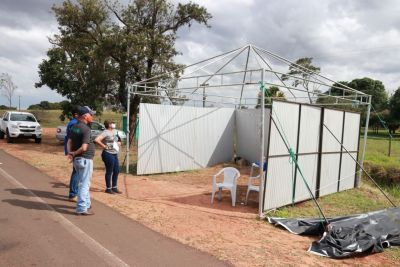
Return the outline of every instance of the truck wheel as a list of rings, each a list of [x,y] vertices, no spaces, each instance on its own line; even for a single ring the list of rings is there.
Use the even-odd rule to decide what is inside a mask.
[[[41,138],[35,138],[35,143],[40,144],[42,140]]]
[[[8,143],[13,143],[13,138],[10,137],[8,129],[6,130],[7,142]]]
[[[0,129],[0,139],[4,139],[4,134]]]

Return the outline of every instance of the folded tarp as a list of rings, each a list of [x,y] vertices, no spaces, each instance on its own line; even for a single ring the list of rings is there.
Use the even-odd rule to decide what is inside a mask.
[[[335,258],[353,257],[363,253],[371,253],[382,252],[384,248],[392,246],[400,246],[400,208],[392,208],[374,212],[342,217],[328,218],[329,224],[328,231],[325,231],[322,219],[286,219],[282,218],[268,217],[268,221],[272,224],[281,226],[292,233],[302,235],[323,236],[320,240],[312,243],[308,251],[317,255]]]

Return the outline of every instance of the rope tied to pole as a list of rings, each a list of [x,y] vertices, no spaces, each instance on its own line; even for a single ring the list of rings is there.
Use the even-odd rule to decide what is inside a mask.
[[[295,201],[295,189],[296,185],[295,180],[296,162],[296,154],[292,148],[289,148],[289,163],[291,164],[291,168],[292,174],[291,172],[292,178],[292,204],[294,207]]]
[[[324,228],[328,229],[329,222],[326,217],[317,201],[300,168],[296,159],[296,154],[294,150],[291,146],[289,140],[286,135],[283,127],[276,112],[272,106],[270,115],[271,117],[271,121],[273,122],[287,149],[289,154],[289,163],[293,166],[292,169],[292,204],[294,204],[295,196],[295,187],[294,174],[297,169],[305,185],[319,212],[320,216],[321,223],[324,227]],[[269,96],[266,86],[263,82],[259,82],[261,91]],[[276,119],[278,121],[279,127],[274,118],[272,118],[272,114],[274,114]],[[325,220],[326,225],[323,224]],[[264,104],[266,103],[261,103]]]

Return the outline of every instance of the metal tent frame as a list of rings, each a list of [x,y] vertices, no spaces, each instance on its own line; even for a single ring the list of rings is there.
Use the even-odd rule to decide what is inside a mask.
[[[129,133],[130,98],[135,95],[142,97],[156,97],[165,103],[187,105],[195,105],[199,102],[204,108],[207,104],[225,106],[233,106],[240,109],[250,105],[256,106],[258,100],[260,104],[261,117],[260,132],[261,149],[259,160],[263,163],[265,156],[264,145],[265,135],[264,128],[265,104],[265,99],[282,99],[276,96],[266,97],[263,90],[257,98],[246,96],[247,90],[256,90],[264,88],[264,84],[268,86],[277,86],[285,95],[284,99],[304,104],[308,99],[313,105],[367,107],[367,113],[363,141],[363,146],[359,165],[363,168],[371,106],[371,96],[347,86],[297,64],[271,52],[250,44],[169,72],[159,74],[153,77],[129,85],[127,92],[127,128]],[[286,74],[282,68],[288,69],[288,65],[302,73],[301,77]],[[126,159],[126,172],[129,173],[129,138],[127,138]],[[259,200],[262,204],[263,197],[264,179],[261,178]],[[327,98],[334,101],[334,103],[317,103],[316,100]],[[331,87],[343,95],[331,95]],[[361,171],[356,178],[356,186],[360,185]],[[296,86],[300,83],[308,83],[303,88]],[[262,205],[259,205],[259,214],[262,215]],[[321,87],[325,87],[326,91],[322,93]],[[310,91],[308,86],[313,86],[313,91]],[[206,92],[210,91],[217,91],[212,94]],[[286,79],[281,78],[284,74]],[[228,94],[234,92],[233,96]],[[265,77],[269,75],[269,80]]]

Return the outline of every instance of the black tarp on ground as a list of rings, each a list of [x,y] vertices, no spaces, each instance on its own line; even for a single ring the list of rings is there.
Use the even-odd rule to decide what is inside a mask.
[[[327,218],[330,224],[329,231],[325,232],[320,219],[288,219],[268,217],[268,221],[272,224],[282,226],[293,234],[319,236],[323,235],[319,241],[314,241],[309,248],[309,252],[328,257],[337,258],[351,257],[363,253],[371,253],[382,252],[384,248],[392,246],[400,246],[400,208],[391,208],[374,212],[343,217]]]

